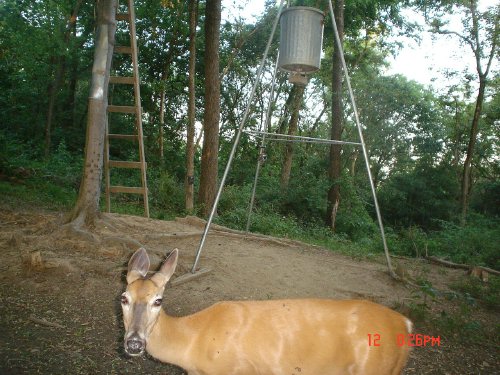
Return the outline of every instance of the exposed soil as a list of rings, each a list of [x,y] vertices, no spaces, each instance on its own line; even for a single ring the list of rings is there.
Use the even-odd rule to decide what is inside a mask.
[[[14,210],[10,208],[0,208],[0,374],[166,374],[179,375],[184,373],[181,369],[155,361],[147,356],[131,359],[126,356],[122,348],[123,331],[119,297],[125,286],[124,275],[129,257],[141,244],[145,246],[155,266],[176,246],[180,251],[180,262],[174,278],[186,274],[191,267],[204,225],[200,219],[192,218],[164,221],[114,214],[107,215],[92,237],[72,230],[61,229],[62,214],[32,210]],[[271,299],[305,297],[369,299],[408,313],[408,305],[422,303],[421,293],[390,278],[382,257],[374,259],[356,259],[299,242],[241,233],[217,227],[209,233],[199,266],[212,269],[204,276],[181,284],[169,286],[165,294],[164,307],[170,315],[187,315],[222,300]],[[498,340],[471,341],[465,334],[445,334],[431,329],[425,322],[416,323],[416,332],[441,338],[441,346],[415,347],[404,374],[500,374],[500,366]],[[437,290],[449,291],[449,285],[464,277],[464,271],[447,269],[417,260],[398,259],[408,270],[408,277],[428,279]],[[473,312],[474,318],[493,334],[500,323],[500,315],[478,307]],[[427,314],[458,310],[458,302],[441,298],[429,303]]]

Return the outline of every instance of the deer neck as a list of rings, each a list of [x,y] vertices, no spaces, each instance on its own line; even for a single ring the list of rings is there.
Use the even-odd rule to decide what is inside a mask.
[[[191,363],[189,353],[193,347],[194,335],[190,335],[191,329],[187,323],[187,318],[178,318],[170,316],[162,309],[155,325],[148,339],[147,350],[150,355],[161,361],[177,365],[184,368],[190,367]]]

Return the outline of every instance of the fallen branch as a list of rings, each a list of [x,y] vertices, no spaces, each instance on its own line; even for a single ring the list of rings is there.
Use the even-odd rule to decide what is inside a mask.
[[[470,270],[475,267],[495,275],[500,276],[500,271],[488,267],[480,266],[473,266],[465,264],[460,264],[449,261],[435,257],[436,256],[429,256],[425,258],[429,260],[429,261],[442,265],[449,268]]]
[[[460,264],[449,261],[435,257],[436,256],[429,256],[425,258],[429,260],[429,261],[442,265],[449,268],[459,269],[463,269],[467,270],[471,268],[471,266],[464,264]]]
[[[487,267],[480,266],[476,266],[479,268],[487,272],[495,275],[500,276],[500,271]]]
[[[57,323],[51,322],[48,321],[42,318],[38,318],[33,315],[30,315],[29,320],[37,324],[55,328],[62,329],[66,329],[66,327]]]

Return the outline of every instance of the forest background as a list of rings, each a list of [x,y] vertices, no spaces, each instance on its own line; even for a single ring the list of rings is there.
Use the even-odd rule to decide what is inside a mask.
[[[344,48],[387,234],[389,248],[392,253],[411,256],[436,255],[458,262],[500,268],[500,107],[498,70],[485,68],[498,57],[499,4],[480,11],[473,7],[476,1],[430,1],[359,0],[346,2],[344,10],[345,29]],[[0,7],[0,191],[2,199],[20,207],[24,204],[69,211],[75,204],[82,176],[87,110],[96,25],[95,1],[1,0]],[[364,256],[383,252],[362,154],[353,146],[343,146],[340,153],[341,177],[334,182],[340,187],[340,202],[334,228],[327,224],[330,152],[326,145],[269,143],[266,148],[266,160],[259,178],[251,231],[289,237]],[[206,212],[200,198],[193,209],[186,209],[184,190],[186,175],[186,135],[188,119],[189,8],[187,1],[166,0],[136,1],[137,28],[148,181],[152,217],[163,219]],[[243,17],[222,21],[220,29],[220,71],[219,174],[224,168],[277,11],[275,2],[267,2],[265,12],[253,22]],[[439,93],[403,76],[386,74],[387,60],[399,51],[393,35],[402,33],[417,39],[426,31],[404,18],[404,9],[412,9],[426,16],[429,31],[458,38],[478,63],[476,74],[448,71],[455,83]],[[301,98],[284,74],[279,74],[269,131],[328,139],[331,135],[331,122],[333,33],[327,17],[323,46],[324,54],[320,71],[313,75]],[[219,206],[216,223],[244,230],[259,150],[259,139],[244,133]],[[202,136],[205,102],[205,0],[197,4],[196,61],[196,120],[194,189],[198,192],[201,170]],[[263,126],[270,90],[272,70],[278,48],[278,37],[274,38],[263,79],[253,103],[246,129],[259,130]],[[128,195],[113,197],[113,212],[143,215],[141,199]],[[344,92],[342,140],[358,142],[352,110]],[[136,148],[124,143],[110,149],[112,157],[121,160],[138,159]],[[138,176],[133,170],[119,170],[112,175],[116,184],[134,186]],[[132,101],[132,92],[111,86],[110,93],[113,103]],[[451,33],[444,22],[450,14],[460,15],[463,29]],[[112,126],[124,133],[133,133],[133,123],[114,116]],[[293,5],[310,5],[328,11],[324,2],[300,1]],[[114,61],[115,73],[126,74],[121,61]],[[117,41],[124,31],[117,27]],[[484,96],[479,98],[480,87],[484,87]]]

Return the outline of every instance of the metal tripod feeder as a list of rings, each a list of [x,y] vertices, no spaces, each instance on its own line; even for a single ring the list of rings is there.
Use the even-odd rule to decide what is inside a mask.
[[[304,7],[298,6],[286,8],[281,14],[280,21],[280,44],[278,65],[281,70],[288,72],[308,74],[317,71],[320,67],[324,19],[324,15],[320,10],[310,7]]]

